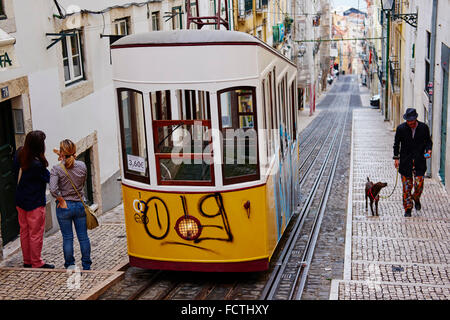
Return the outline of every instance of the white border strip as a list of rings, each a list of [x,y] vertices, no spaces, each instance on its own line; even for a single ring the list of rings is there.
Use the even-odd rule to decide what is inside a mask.
[[[352,130],[351,143],[350,164],[349,183],[347,206],[346,234],[345,244],[344,273],[344,280],[351,280],[351,275],[352,253],[352,218],[353,212],[352,208],[353,204],[352,198],[353,194],[353,167],[354,139],[354,135],[355,127],[354,129],[355,113],[355,109],[352,112]]]
[[[340,284],[342,280],[333,279],[331,283],[331,287],[329,300],[339,300],[339,284]]]

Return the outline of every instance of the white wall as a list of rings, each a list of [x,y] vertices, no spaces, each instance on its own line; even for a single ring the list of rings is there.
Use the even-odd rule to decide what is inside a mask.
[[[441,51],[442,43],[446,44],[447,47],[450,47],[450,14],[450,1],[446,0],[438,0],[436,38],[436,58],[434,85],[434,97],[433,120],[433,141],[435,146],[433,150],[434,157],[432,159],[433,176],[438,178],[439,174],[440,160],[441,130],[442,108],[443,76],[443,70],[441,64]],[[450,140],[449,136],[450,120],[449,116],[450,112],[447,112],[447,122],[446,161],[445,167],[446,179],[445,183],[447,192],[450,193]],[[448,105],[447,110],[449,111]]]
[[[112,80],[112,67],[110,63],[109,42],[108,38],[100,39],[99,35],[103,30],[103,20],[101,15],[88,15],[83,30],[83,42],[84,64],[87,80],[67,87],[64,84],[62,65],[61,41],[49,49],[45,49],[53,40],[45,34],[59,32],[57,25],[62,21],[52,16],[54,8],[53,1],[41,0],[28,1],[24,0],[14,0],[13,4],[17,32],[10,34],[16,38],[15,49],[15,54],[18,60],[19,67],[0,73],[0,83],[24,76],[28,78],[32,128],[44,131],[47,135],[46,144],[46,156],[51,167],[57,163],[57,157],[52,151],[53,147],[58,147],[61,140],[67,138],[77,142],[97,131],[98,145],[99,180],[102,184],[114,175],[119,169],[117,130],[115,114],[116,110]],[[67,91],[77,91],[74,87],[83,86],[83,82],[91,82],[91,91],[83,97],[64,104],[62,94]],[[105,19],[109,19],[109,15],[105,13]]]

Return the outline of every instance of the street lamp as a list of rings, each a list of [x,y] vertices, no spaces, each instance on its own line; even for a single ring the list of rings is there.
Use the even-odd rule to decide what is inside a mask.
[[[381,0],[382,8],[384,10],[392,10],[394,4],[394,0]]]

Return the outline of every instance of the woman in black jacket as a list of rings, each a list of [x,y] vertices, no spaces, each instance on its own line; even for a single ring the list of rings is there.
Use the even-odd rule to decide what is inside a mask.
[[[45,157],[45,145],[44,141],[46,137],[45,133],[39,130],[35,130],[28,133],[23,147],[19,148],[14,159],[15,171],[18,181],[16,193],[16,206],[20,228],[20,239],[24,265],[23,266],[29,268],[54,268],[54,265],[45,263],[41,258],[41,254],[43,243],[43,237],[45,224],[46,186],[50,178],[50,174],[47,168],[48,163]]]
[[[417,120],[418,114],[414,108],[408,108],[403,116],[406,122],[399,125],[396,130],[394,145],[394,153],[395,167],[398,168],[402,178],[403,190],[403,204],[405,211],[405,217],[410,217],[413,205],[413,200],[416,211],[421,209],[420,197],[423,190],[424,175],[427,168],[426,163],[426,159],[431,157],[432,145],[429,128],[426,124]],[[411,195],[413,184],[414,179],[414,192],[412,196]]]

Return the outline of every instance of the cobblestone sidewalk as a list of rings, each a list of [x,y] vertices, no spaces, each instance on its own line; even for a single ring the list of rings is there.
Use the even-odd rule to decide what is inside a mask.
[[[411,218],[405,218],[401,200],[402,188],[400,179],[392,196],[379,202],[379,217],[372,217],[369,209],[365,209],[364,189],[367,176],[374,182],[382,181],[389,184],[380,194],[387,196],[393,190],[396,178],[392,157],[392,147],[395,133],[390,130],[377,109],[358,109],[353,112],[352,167],[350,177],[351,185],[350,189],[347,222],[346,253],[343,280],[333,280],[330,299],[349,300],[384,300],[397,299],[450,300],[450,205],[449,196],[440,183],[431,179],[425,179],[424,193],[421,198],[422,211],[413,210]]]
[[[88,232],[91,243],[91,258],[93,262],[90,271],[81,271],[81,255],[77,238],[74,232],[74,256],[79,269],[74,271],[64,269],[64,262],[62,246],[62,237],[60,231],[44,239],[42,255],[44,261],[55,265],[55,269],[23,269],[22,255],[20,249],[0,263],[0,300],[32,299],[37,300],[52,300],[95,299],[107,288],[123,278],[124,273],[120,269],[128,263],[127,247],[124,221],[123,206],[122,204],[100,216],[100,226]]]

